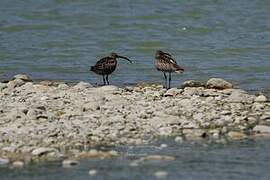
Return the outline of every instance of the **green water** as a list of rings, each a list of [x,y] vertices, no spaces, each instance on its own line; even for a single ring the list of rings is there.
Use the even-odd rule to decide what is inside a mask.
[[[221,77],[233,82],[238,86],[250,90],[268,89],[270,85],[269,81],[270,73],[270,5],[269,0],[239,0],[235,1],[215,0],[205,0],[201,1],[191,0],[165,0],[136,1],[126,0],[104,1],[90,0],[1,0],[0,5],[0,75],[2,79],[8,78],[17,73],[28,73],[36,80],[45,79],[60,79],[68,81],[75,81],[84,80],[94,84],[103,82],[98,76],[88,71],[90,65],[94,64],[96,60],[114,51],[129,57],[136,63],[131,65],[126,62],[120,60],[119,66],[112,76],[112,83],[118,85],[132,84],[140,81],[155,82],[163,82],[162,75],[153,68],[153,57],[156,49],[162,49],[173,54],[179,64],[186,69],[184,75],[173,75],[173,86],[177,86],[182,82],[189,79],[205,80],[211,77]]]

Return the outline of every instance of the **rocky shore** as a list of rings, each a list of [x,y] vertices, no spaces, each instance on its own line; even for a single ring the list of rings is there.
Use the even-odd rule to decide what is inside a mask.
[[[93,87],[90,83],[83,82],[73,85],[48,81],[33,83],[27,75],[16,75],[10,82],[0,83],[0,163],[8,163],[12,161],[17,166],[29,160],[45,158],[52,158],[75,157],[79,158],[92,157],[110,157],[119,154],[113,150],[108,152],[93,150],[88,147],[108,145],[131,144],[142,144],[152,142],[162,136],[173,136],[176,142],[181,142],[187,140],[207,139],[217,141],[222,141],[270,135],[270,101],[264,94],[252,95],[241,89],[234,89],[232,84],[221,79],[213,78],[206,83],[187,81],[180,87],[167,90],[160,85],[152,84],[142,84],[121,88],[114,86]]]

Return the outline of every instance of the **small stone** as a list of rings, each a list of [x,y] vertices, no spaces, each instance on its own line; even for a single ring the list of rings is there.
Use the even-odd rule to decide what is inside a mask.
[[[163,127],[159,128],[159,135],[164,136],[168,136],[172,134],[172,128],[170,127]]]
[[[63,83],[59,84],[58,87],[59,89],[63,89],[63,90],[68,88],[69,86],[67,84]]]
[[[221,90],[225,89],[229,89],[233,88],[233,85],[232,84],[228,82],[223,79],[219,78],[212,78],[208,80],[206,84],[208,88],[220,89]]]
[[[162,178],[162,179],[167,177],[168,176],[168,172],[164,171],[158,171],[153,174],[158,178]]]
[[[95,176],[97,174],[97,170],[93,169],[88,171],[90,172],[88,174],[91,176]]]
[[[56,151],[57,150],[53,148],[41,147],[36,149],[35,148],[32,152],[32,155],[36,156],[40,156],[48,154],[48,153]]]
[[[262,125],[256,125],[253,129],[253,131],[261,133],[270,133],[270,126]]]
[[[259,95],[259,96],[255,98],[255,102],[266,102],[267,100],[267,98],[263,95]]]
[[[78,165],[80,163],[78,161],[74,160],[63,160],[62,165],[64,168],[67,168]]]
[[[169,146],[166,144],[162,144],[161,143],[160,148],[167,148]]]
[[[24,166],[24,162],[22,161],[15,161],[12,163],[12,167],[18,168],[22,168]]]
[[[4,165],[9,164],[10,160],[7,158],[1,158],[0,156],[0,165]]]

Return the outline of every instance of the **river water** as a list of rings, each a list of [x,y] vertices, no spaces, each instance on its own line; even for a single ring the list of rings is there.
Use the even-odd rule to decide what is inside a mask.
[[[134,180],[143,179],[158,179],[154,174],[159,171],[165,171],[169,174],[162,179],[205,180],[269,180],[270,174],[269,170],[270,164],[270,140],[253,140],[234,142],[224,145],[225,144],[207,143],[203,142],[197,143],[187,143],[179,144],[175,143],[171,140],[167,140],[156,144],[144,146],[127,147],[125,146],[115,148],[123,154],[113,159],[98,160],[100,159],[85,160],[81,161],[79,165],[71,168],[63,168],[60,162],[54,162],[42,164],[31,164],[22,169],[0,168],[0,180],[65,180],[70,179],[74,180],[95,179],[111,179],[109,180],[130,179]],[[136,167],[129,165],[137,159],[149,155],[158,155],[168,155],[177,157],[175,161],[148,161],[140,163]],[[97,174],[93,177],[88,174],[89,170],[97,170]],[[160,143],[166,143],[168,147],[164,148],[160,148]]]
[[[179,64],[185,68],[186,72],[182,75],[173,75],[173,85],[177,86],[184,81],[189,79],[206,80],[210,77],[221,77],[233,82],[239,87],[249,90],[269,89],[270,85],[269,81],[270,75],[270,0],[239,0],[235,1],[219,0],[185,0],[181,1],[175,0],[151,0],[147,1],[141,0],[116,0],[112,1],[82,0],[1,0],[0,5],[0,78],[8,78],[17,73],[26,73],[31,75],[34,80],[53,79],[71,81],[87,81],[93,84],[102,82],[101,78],[89,72],[89,66],[94,64],[97,60],[113,51],[131,58],[136,63],[130,64],[125,61],[119,60],[119,66],[112,76],[111,83],[118,85],[133,84],[141,81],[161,83],[163,77],[161,73],[156,71],[153,66],[154,53],[158,49],[170,52],[176,59]]]

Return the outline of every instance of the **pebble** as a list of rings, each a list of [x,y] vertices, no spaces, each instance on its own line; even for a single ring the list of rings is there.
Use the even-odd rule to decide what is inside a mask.
[[[40,156],[48,154],[48,153],[56,151],[57,150],[53,148],[41,147],[36,149],[35,148],[32,152],[32,155],[36,156]]]
[[[97,174],[97,170],[93,169],[91,170],[89,170],[88,174],[91,176],[95,176]]]

